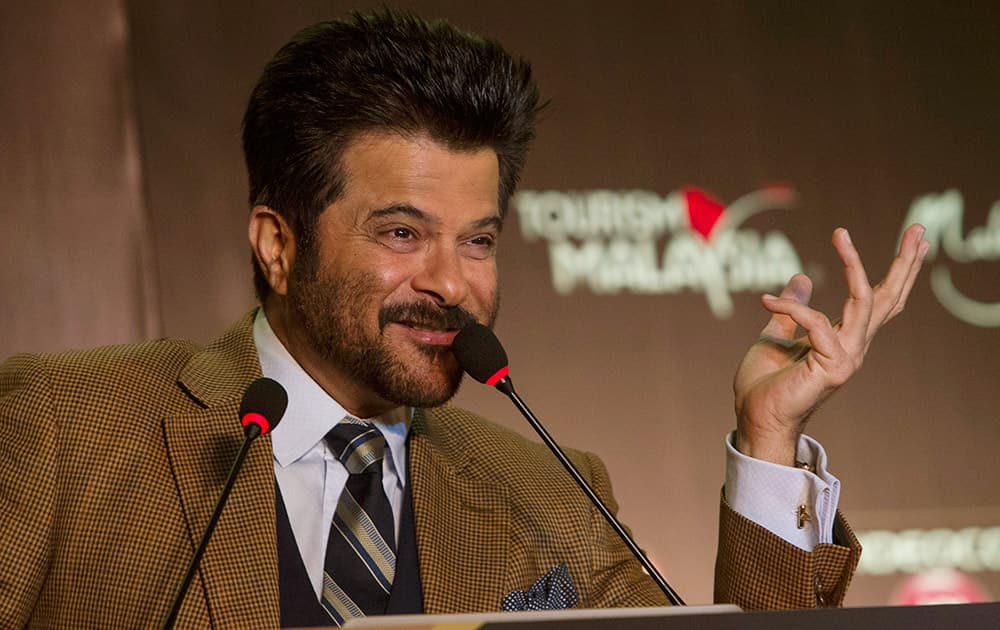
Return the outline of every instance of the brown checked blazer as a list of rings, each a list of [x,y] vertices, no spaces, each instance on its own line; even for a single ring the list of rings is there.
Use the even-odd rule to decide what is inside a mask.
[[[131,628],[159,626],[212,510],[243,437],[237,421],[238,404],[247,385],[260,375],[249,314],[207,348],[175,339],[51,355],[16,355],[0,371],[0,627]],[[660,605],[665,599],[545,448],[460,409],[449,406],[416,412],[411,428],[409,466],[425,612],[497,611],[505,594],[528,587],[557,564],[565,564],[580,596],[580,607]],[[279,617],[273,469],[269,438],[264,437],[251,450],[180,613],[179,627],[278,627]],[[840,603],[860,551],[846,524],[838,520],[838,533],[849,546],[823,545],[810,554],[793,547],[731,511],[722,503],[716,598],[750,608],[815,606],[818,588],[830,604]],[[607,471],[595,455],[572,452],[572,459],[614,507]]]

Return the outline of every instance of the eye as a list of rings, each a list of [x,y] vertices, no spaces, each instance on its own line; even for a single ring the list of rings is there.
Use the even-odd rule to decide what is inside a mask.
[[[415,251],[420,245],[421,238],[419,233],[411,227],[397,225],[392,226],[388,226],[376,231],[377,239],[382,245],[399,252],[408,252]]]
[[[478,235],[466,241],[466,250],[472,258],[483,259],[488,258],[493,255],[496,247],[496,237],[492,235]]]

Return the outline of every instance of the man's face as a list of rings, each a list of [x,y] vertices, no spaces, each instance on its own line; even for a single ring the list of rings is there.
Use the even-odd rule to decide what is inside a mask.
[[[455,153],[425,136],[406,137],[387,133],[361,135],[348,146],[341,159],[347,182],[343,196],[325,209],[318,220],[315,243],[301,245],[289,279],[288,300],[298,325],[332,379],[354,390],[351,396],[419,407],[436,406],[453,397],[462,375],[450,347],[456,333],[470,319],[492,326],[498,306],[496,244],[501,225],[498,204],[498,161],[492,149]]]

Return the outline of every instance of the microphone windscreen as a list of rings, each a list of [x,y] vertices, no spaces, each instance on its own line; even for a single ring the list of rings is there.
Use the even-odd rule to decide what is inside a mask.
[[[473,322],[464,326],[456,336],[453,342],[452,349],[459,364],[465,372],[482,383],[486,383],[499,373],[508,367],[508,359],[506,353],[499,340],[489,328],[478,323]]]
[[[262,377],[251,383],[244,394],[240,407],[239,416],[244,427],[251,423],[260,426],[261,434],[265,434],[272,430],[281,419],[287,407],[287,393],[283,386],[273,379]]]

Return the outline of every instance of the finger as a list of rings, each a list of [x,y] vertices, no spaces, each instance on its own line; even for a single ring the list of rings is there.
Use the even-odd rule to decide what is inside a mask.
[[[910,292],[920,273],[920,269],[924,266],[924,259],[931,247],[931,241],[921,241],[917,245],[917,255],[910,267],[910,272],[903,284],[903,293],[900,297],[899,301],[896,305],[896,312],[892,313],[893,318],[904,310],[903,309],[906,305],[906,301],[910,296]]]
[[[842,354],[843,350],[835,330],[828,318],[822,313],[794,299],[786,298],[765,294],[762,299],[764,306],[773,313],[788,317],[805,330],[813,350],[824,356],[832,359]]]
[[[901,299],[905,301],[903,295],[908,283],[910,288],[920,265],[919,251],[923,228],[918,223],[907,228],[904,232],[897,255],[894,259],[885,277],[876,288],[873,312],[868,329],[869,340],[881,325],[896,314],[897,309],[901,309],[900,303]]]
[[[887,321],[902,312],[913,287],[927,253],[930,247],[930,242],[926,240],[919,240],[917,246],[917,255],[915,256],[910,268],[899,298],[886,319]]]
[[[913,268],[913,263],[917,258],[917,250],[923,231],[923,226],[917,225],[912,225],[905,230],[899,244],[899,249],[889,268],[888,272],[878,285],[881,302],[892,302],[888,305],[890,309],[906,284],[906,280]]]
[[[862,349],[866,342],[868,327],[872,312],[873,292],[859,254],[854,246],[846,229],[839,228],[834,231],[833,243],[844,264],[844,269],[848,287],[849,296],[844,306],[842,331],[844,336],[844,344],[856,349]]]
[[[798,325],[789,315],[782,313],[774,313],[761,332],[761,337],[792,340],[795,336]],[[789,281],[782,290],[780,297],[793,300],[807,306],[811,298],[813,286],[812,281],[803,274],[796,274]]]

